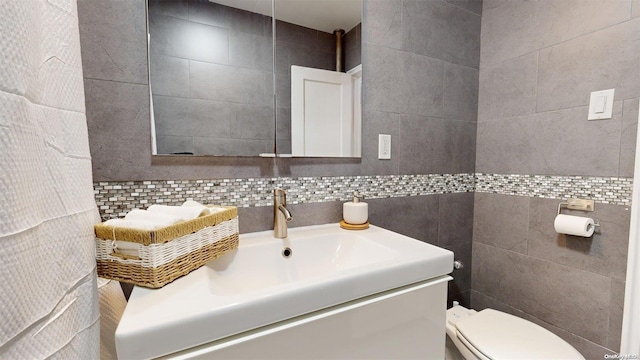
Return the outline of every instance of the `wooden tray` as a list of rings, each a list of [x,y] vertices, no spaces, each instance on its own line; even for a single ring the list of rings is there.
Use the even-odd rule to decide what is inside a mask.
[[[370,223],[367,221],[366,223],[357,225],[347,223],[343,220],[341,220],[340,223],[340,227],[347,230],[363,230],[369,228]]]

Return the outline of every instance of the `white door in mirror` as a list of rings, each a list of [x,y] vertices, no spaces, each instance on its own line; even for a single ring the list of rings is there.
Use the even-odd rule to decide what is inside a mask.
[[[360,120],[354,118],[354,83],[352,75],[340,72],[316,69],[298,66],[291,66],[291,109],[292,113],[291,126],[292,156],[329,157],[360,157]]]

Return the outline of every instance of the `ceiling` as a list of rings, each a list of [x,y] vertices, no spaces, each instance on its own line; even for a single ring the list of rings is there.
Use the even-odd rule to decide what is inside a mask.
[[[362,0],[275,0],[275,10],[277,19],[283,21],[306,27],[331,33],[336,29],[341,29],[348,31],[361,22],[362,8]],[[212,2],[270,16],[272,12],[271,5],[271,0],[209,0]]]

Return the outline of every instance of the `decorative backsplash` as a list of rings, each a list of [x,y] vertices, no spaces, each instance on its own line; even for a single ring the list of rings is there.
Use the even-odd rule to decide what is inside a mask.
[[[132,208],[146,208],[149,204],[160,203],[171,205],[178,205],[187,200],[191,199],[202,203],[243,207],[272,206],[272,191],[276,186],[287,190],[287,202],[291,204],[337,201],[346,201],[352,198],[354,191],[358,191],[366,198],[387,198],[449,193],[472,192],[474,188],[473,174],[435,174],[430,175],[351,176],[283,178],[256,178],[234,179],[200,180],[105,182],[94,183],[94,190],[96,201],[103,219],[123,216]]]
[[[632,178],[617,178],[573,176],[521,175],[489,174],[470,174],[387,175],[383,176],[352,176],[281,178],[252,178],[238,179],[102,182],[94,183],[95,198],[103,219],[123,216],[133,208],[145,208],[151,204],[160,203],[171,205],[179,205],[189,199],[209,204],[228,205],[243,207],[272,206],[272,188],[279,187],[287,190],[287,202],[293,204],[351,200],[354,191],[358,191],[368,199],[468,192],[477,192],[559,199],[574,197],[589,199],[608,204],[627,205],[631,204]]]
[[[606,204],[631,205],[633,178],[610,177],[568,176],[538,175],[500,174],[489,174],[475,173],[475,192],[523,196],[556,199],[578,198],[595,200],[593,201]]]

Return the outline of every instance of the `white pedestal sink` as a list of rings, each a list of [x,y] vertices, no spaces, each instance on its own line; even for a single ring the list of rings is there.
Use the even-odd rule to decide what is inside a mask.
[[[386,354],[395,358],[420,356],[430,358],[444,356],[446,296],[446,286],[453,264],[453,256],[451,252],[375,226],[359,231],[343,230],[336,224],[291,228],[287,239],[273,239],[271,231],[240,235],[240,248],[159,289],[135,288],[116,332],[116,343],[119,359],[144,359],[165,356],[172,358],[291,358],[382,357]],[[289,258],[282,255],[284,248],[292,249]]]

